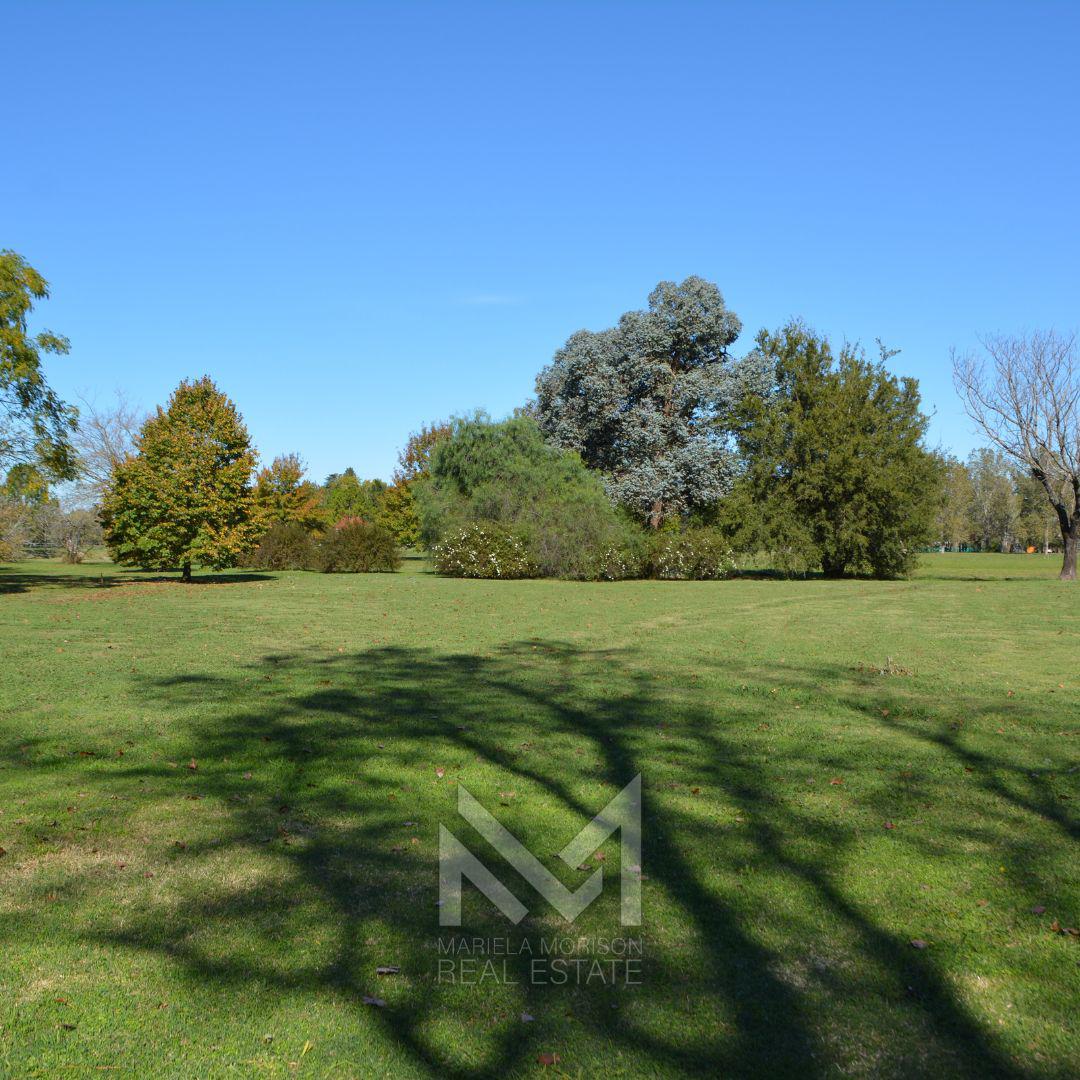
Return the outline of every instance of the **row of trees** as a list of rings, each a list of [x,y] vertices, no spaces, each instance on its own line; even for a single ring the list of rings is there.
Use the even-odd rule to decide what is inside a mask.
[[[320,535],[346,521],[379,527],[401,545],[438,544],[450,530],[485,522],[521,529],[531,540],[530,559],[545,571],[581,577],[572,553],[617,549],[631,533],[709,528],[742,550],[767,551],[782,569],[890,576],[909,571],[918,547],[932,543],[1014,547],[1056,522],[1065,552],[1064,577],[1074,572],[1080,520],[1080,392],[1071,340],[1050,335],[987,342],[991,373],[973,358],[955,359],[956,380],[970,411],[998,449],[962,465],[929,451],[917,383],[886,370],[892,354],[881,346],[873,359],[852,345],[837,350],[799,321],[760,335],[742,358],[731,352],[742,326],[715,285],[698,278],[659,284],[645,310],[628,312],[608,331],[575,333],[537,378],[536,397],[502,425],[477,417],[429,425],[409,439],[391,483],[361,479],[350,469],[313,484],[297,455],[285,455],[261,470],[240,414],[209,378],[182,383],[166,406],[144,420],[122,402],[114,411],[85,410],[82,421],[47,388],[41,369],[42,354],[66,350],[66,341],[50,333],[29,336],[26,317],[48,286],[23,260],[7,251],[0,256],[0,459],[24,494],[55,479],[79,479],[78,497],[97,507],[107,543],[121,562],[152,568],[233,565],[255,549],[260,536],[282,524]]]
[[[1032,550],[1048,553],[1061,548],[1061,538],[1057,517],[1039,482],[1020,466],[998,450],[982,448],[972,452],[967,461],[945,458],[942,499],[935,521],[935,544],[943,550],[976,550],[1011,552]]]

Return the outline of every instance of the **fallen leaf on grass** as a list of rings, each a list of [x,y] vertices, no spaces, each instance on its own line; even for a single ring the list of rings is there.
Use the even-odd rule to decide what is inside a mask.
[[[1030,909],[1032,914],[1039,915],[1043,914],[1046,910],[1045,906],[1039,905],[1035,905]]]
[[[520,1017],[522,1022],[527,1023],[534,1021],[534,1017],[530,1014],[526,1012],[522,1012]]]
[[[696,795],[700,794],[701,790],[700,787],[691,787],[691,794]]]
[[[193,772],[198,770],[198,765],[195,759],[193,757],[189,762],[187,768]]]
[[[537,1063],[543,1066],[552,1066],[558,1064],[561,1060],[558,1054],[550,1053],[543,1053],[537,1056]]]
[[[1080,929],[1073,927],[1063,927],[1056,918],[1050,925],[1051,931],[1062,935],[1080,937]]]
[[[884,823],[884,828],[890,830],[895,829],[895,825],[892,821],[888,821]]]
[[[445,769],[442,767],[436,767],[435,770],[436,776],[440,779],[444,777],[445,773]]]
[[[927,942],[921,939],[912,939],[909,944],[914,948],[921,950],[925,949],[929,946]]]
[[[305,1041],[305,1042],[300,1055],[301,1058],[307,1054],[312,1048],[313,1044],[309,1041]]]
[[[252,779],[252,774],[249,770],[248,772],[243,772],[242,777],[244,780],[248,780]]]
[[[70,1023],[63,1022],[59,1024],[59,1027],[65,1030],[71,1031],[76,1030],[77,1025]]]
[[[395,965],[383,965],[376,968],[376,975],[383,976],[397,974],[400,972],[400,967]]]
[[[380,998],[367,995],[362,996],[362,1004],[369,1005],[380,1008],[385,1007],[386,1001]]]
[[[838,786],[843,784],[843,778],[834,778],[829,780],[829,784],[833,786]]]

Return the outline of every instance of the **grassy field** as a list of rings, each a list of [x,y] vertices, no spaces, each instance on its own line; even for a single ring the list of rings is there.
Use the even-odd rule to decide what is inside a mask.
[[[1080,938],[1057,931],[1080,925],[1080,863],[1075,842],[1080,711],[1080,590],[1054,580],[1057,564],[1036,556],[929,556],[913,581],[658,583],[473,582],[436,579],[415,562],[398,576],[210,575],[192,585],[99,565],[23,564],[0,569],[0,1074],[12,1076],[458,1076],[1063,1077],[1080,1073]],[[641,937],[640,975],[561,985],[531,984],[528,953],[497,958],[498,977],[473,986],[441,981],[437,862],[440,821],[474,849],[531,909],[516,929],[470,886],[462,933],[523,947],[571,935],[583,952],[603,937]],[[554,854],[637,772],[644,783],[643,926],[620,929],[617,881],[569,927],[455,813],[461,783],[570,886],[592,872],[568,870]],[[610,879],[619,858],[614,837],[601,848]]]

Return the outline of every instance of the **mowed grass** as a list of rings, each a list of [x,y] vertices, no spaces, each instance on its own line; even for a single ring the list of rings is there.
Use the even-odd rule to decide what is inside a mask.
[[[1058,582],[1050,558],[930,555],[913,581],[739,580],[715,583],[473,582],[437,579],[414,562],[401,575],[222,574],[189,585],[100,565],[25,564],[0,570],[0,1074],[15,1076],[447,1076],[1064,1077],[1080,1073],[1080,938],[1056,931],[1080,925],[1076,823],[1080,698],[1080,590]],[[530,984],[528,954],[496,958],[499,979],[457,986],[439,980],[438,872],[439,823],[472,848],[530,909],[516,928],[468,885],[461,934],[536,947],[553,936],[642,938],[640,983]],[[619,927],[618,839],[604,842],[605,893],[569,927],[456,813],[458,785],[464,785],[570,887],[592,873],[566,868],[554,854],[638,772],[644,785],[642,927]]]

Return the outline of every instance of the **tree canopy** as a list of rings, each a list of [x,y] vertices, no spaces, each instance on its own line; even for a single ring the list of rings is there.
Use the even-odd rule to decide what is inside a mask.
[[[829,575],[862,574],[886,577],[907,573],[913,565],[917,548],[930,538],[939,501],[941,460],[922,445],[928,420],[921,410],[916,380],[891,376],[883,364],[890,354],[883,349],[880,362],[869,362],[861,350],[846,344],[835,358],[828,340],[794,321],[775,333],[760,332],[757,348],[774,372],[774,389],[768,396],[748,396],[741,407],[739,441],[745,468],[734,510],[748,536],[767,549]]]
[[[323,522],[320,504],[320,490],[316,484],[305,479],[305,465],[297,453],[277,456],[271,464],[260,470],[256,478],[253,494],[253,517],[258,527],[264,531],[276,523],[296,523],[307,529],[317,529]]]
[[[233,565],[250,546],[255,531],[251,478],[257,460],[246,428],[233,403],[207,378],[180,384],[167,405],[146,421],[137,439],[137,453],[117,467],[101,510],[106,540],[118,562],[148,569],[181,568],[185,580],[190,580],[192,564],[216,568]]]
[[[34,335],[29,332],[28,319],[36,301],[46,299],[50,293],[47,281],[19,255],[9,250],[0,250],[0,469],[22,463],[34,463],[55,479],[70,479],[76,474],[76,460],[70,437],[76,425],[76,412],[62,401],[48,385],[42,366],[43,354],[65,355],[69,350],[68,340],[47,330]]]
[[[738,362],[728,352],[742,328],[738,317],[727,308],[718,287],[698,277],[689,277],[680,284],[662,281],[650,294],[648,310],[626,312],[614,328],[596,332],[582,330],[572,336],[538,377],[536,410],[543,432],[558,446],[578,452],[587,465],[602,472],[610,496],[657,527],[667,518],[713,504],[729,491],[736,471],[729,421],[733,407],[750,389],[761,388],[762,368],[756,355]]]

